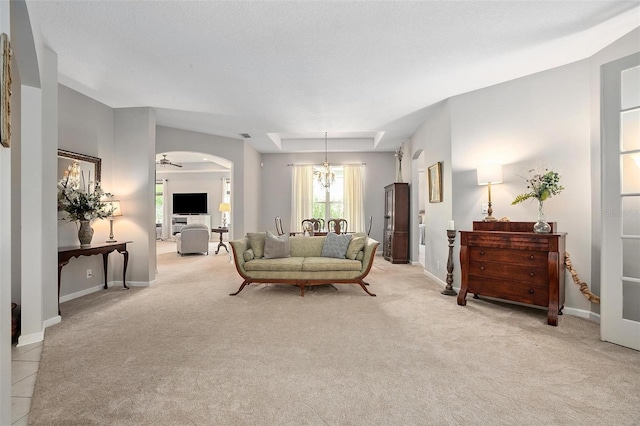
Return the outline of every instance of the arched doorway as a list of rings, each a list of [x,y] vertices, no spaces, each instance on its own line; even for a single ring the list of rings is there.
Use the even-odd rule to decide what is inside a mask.
[[[206,153],[189,151],[168,151],[156,153],[156,189],[155,193],[156,215],[156,240],[171,241],[174,237],[193,215],[199,215],[198,219],[213,229],[224,225],[228,227],[230,237],[233,224],[230,220],[230,210],[233,206],[232,175],[233,162],[221,157]]]

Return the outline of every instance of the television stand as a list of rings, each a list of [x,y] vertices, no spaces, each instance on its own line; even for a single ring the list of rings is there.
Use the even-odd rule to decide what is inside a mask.
[[[206,225],[209,232],[210,237],[211,235],[211,215],[205,214],[173,214],[172,217],[172,235],[179,233],[184,226],[192,224],[202,224]]]

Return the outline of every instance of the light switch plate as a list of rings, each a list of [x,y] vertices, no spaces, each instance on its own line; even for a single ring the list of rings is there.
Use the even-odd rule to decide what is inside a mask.
[[[488,203],[481,203],[481,214],[487,214],[488,212]]]

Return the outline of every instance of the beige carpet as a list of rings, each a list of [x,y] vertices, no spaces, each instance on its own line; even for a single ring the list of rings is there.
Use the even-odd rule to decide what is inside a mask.
[[[227,296],[242,283],[226,254],[182,257],[170,251],[158,256],[158,285],[150,288],[113,288],[62,304],[63,322],[47,330],[29,423],[35,425],[452,425],[640,425],[640,353],[599,341],[599,325],[565,315],[557,328],[546,325],[546,311],[481,300],[470,300],[465,308],[457,306],[455,298],[440,295],[441,288],[424,276],[419,267],[390,264],[378,256],[368,280],[378,297],[369,297],[357,286],[316,287],[300,297],[298,288],[285,285],[250,285],[236,297]]]

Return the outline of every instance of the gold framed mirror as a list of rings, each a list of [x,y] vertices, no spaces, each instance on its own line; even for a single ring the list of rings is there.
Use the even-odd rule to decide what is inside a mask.
[[[101,181],[101,158],[58,149],[58,172],[57,170],[58,181],[66,177],[72,170],[76,173],[79,173],[79,178],[84,177],[85,180],[84,185],[92,184]]]

